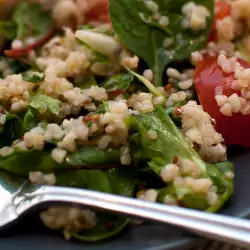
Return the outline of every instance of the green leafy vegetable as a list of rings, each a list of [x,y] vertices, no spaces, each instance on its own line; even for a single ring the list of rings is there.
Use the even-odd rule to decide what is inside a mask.
[[[3,57],[3,58],[9,66],[10,68],[13,72],[13,73],[18,74],[23,72],[29,69],[30,67],[31,66],[25,63],[20,61],[7,58]]]
[[[50,16],[50,12],[42,10],[42,8],[40,4],[29,3],[25,1],[22,1],[17,7],[13,14],[12,19],[16,25],[17,29],[16,33],[17,33],[16,39],[18,39],[23,40],[23,39],[31,36],[36,37],[40,36],[47,33],[52,24]]]
[[[250,62],[250,53],[246,51],[246,50],[242,44],[243,43],[238,42],[237,44],[236,42],[236,47],[241,58],[249,62]]]
[[[138,74],[135,72],[127,68],[128,71],[135,76],[142,82],[143,82],[143,83],[153,95],[158,96],[162,96],[162,93],[149,81],[144,77],[139,74]]]
[[[94,111],[89,113],[88,116],[90,116],[98,114],[103,114],[107,111],[105,106],[103,105],[105,104],[100,104],[98,108]]]
[[[114,214],[102,213],[98,213],[97,216],[97,223],[95,227],[79,234],[72,234],[72,237],[78,240],[86,242],[97,242],[105,240],[110,238],[113,237],[121,232],[128,224],[130,220],[128,218]]]
[[[92,125],[94,123],[92,121],[88,121],[87,123],[86,121],[86,125],[89,129]]]
[[[158,86],[162,85],[162,80],[164,68],[171,62],[176,61],[187,60],[192,52],[203,48],[208,37],[211,27],[213,18],[214,0],[196,0],[193,2],[207,7],[211,14],[209,18],[207,18],[207,24],[205,29],[199,32],[194,32],[189,29],[184,29],[182,23],[184,16],[181,12],[182,6],[188,2],[187,0],[164,0],[166,1],[157,0],[153,1],[159,6],[159,14],[162,15],[167,16],[169,20],[169,24],[166,28],[153,21],[153,15],[143,2],[138,0],[109,0],[109,9],[113,27],[119,40],[123,42],[125,46],[141,58],[146,61],[148,65],[152,70],[154,74],[154,84]],[[164,48],[164,42],[166,38],[173,39],[173,45],[167,48]]]
[[[133,75],[129,73],[122,73],[120,74],[114,75],[107,79],[102,85],[102,87],[103,87],[109,92],[117,90],[127,90],[134,79]]]
[[[129,125],[137,128],[138,132],[136,136],[139,139],[140,147],[134,152],[138,152],[139,149],[146,160],[152,159],[152,163],[154,159],[159,159],[164,160],[165,163],[172,163],[175,156],[185,157],[195,162],[205,170],[205,165],[196,152],[192,149],[179,130],[172,121],[168,115],[166,110],[160,107],[156,107],[154,111],[150,113],[135,115],[131,116],[128,121]],[[148,135],[148,131],[151,129],[157,133],[157,140],[151,140]],[[154,170],[159,173],[157,169]],[[132,142],[134,142],[135,136],[134,138]],[[137,140],[135,142],[137,145]],[[137,148],[137,146],[134,147]]]
[[[0,166],[7,171],[15,174],[23,176],[27,176],[28,175],[30,171],[39,171],[51,173],[52,172],[56,169],[60,167],[63,168],[53,160],[50,155],[50,152],[41,151],[29,150],[16,150],[11,154],[9,155],[4,157],[0,157]]]
[[[37,127],[37,126],[39,122],[40,121],[37,121],[35,113],[32,108],[29,108],[25,115],[24,116],[23,121],[23,125],[24,129],[29,130],[31,130],[33,128]]]
[[[97,191],[116,194],[120,194],[124,196],[132,196],[133,194],[135,183],[132,169],[122,168],[116,168],[105,171],[101,170],[93,170],[83,169],[75,171],[70,171],[57,175],[57,185],[64,186],[69,186],[79,188],[84,188]]]
[[[97,83],[94,76],[92,74],[89,74],[82,76],[78,78],[76,78],[75,83],[75,85],[82,89],[87,89],[91,87],[92,86],[97,86]]]
[[[39,83],[43,81],[45,76],[45,74],[44,73],[36,72],[30,71],[32,72],[27,72],[22,74],[22,79],[27,82]]]
[[[17,26],[16,26],[15,22],[11,21],[0,21],[0,32],[1,36],[2,36],[8,39],[8,40],[12,40],[15,39],[16,35]]]
[[[135,186],[134,178],[133,173],[130,169],[124,168],[120,168],[118,169],[112,169],[106,172],[99,170],[80,170],[75,172],[67,173],[57,176],[57,185],[64,186],[69,186],[81,188],[85,188],[102,192],[111,193],[117,194],[130,197],[133,195]],[[76,234],[72,234],[72,237],[82,241],[94,242],[106,239],[118,234],[121,230],[125,228],[129,221],[130,220],[125,217],[109,213],[99,212],[97,215],[97,223],[95,227],[89,230]]]
[[[119,163],[119,159],[120,155],[119,149],[114,148],[110,148],[106,150],[101,150],[96,147],[84,147],[79,149],[75,152],[68,155],[66,159],[66,163],[69,165],[82,167],[83,166],[88,166],[103,165],[104,168],[106,165]]]
[[[61,174],[58,175],[56,184],[60,186],[67,186],[79,188],[84,188],[103,192],[107,193],[111,193],[112,189],[107,175],[108,174],[103,171],[99,170],[80,170],[76,171],[73,171]]]
[[[115,149],[102,151],[94,147],[84,147],[73,153],[69,153],[65,161],[60,164],[54,161],[51,156],[51,151],[21,150],[16,150],[11,154],[4,157],[0,157],[0,166],[7,171],[18,175],[27,176],[30,171],[38,171],[50,173],[56,170],[64,169],[77,168],[81,167],[84,168],[94,168],[98,163],[99,167],[106,167],[113,164],[120,164],[120,149]]]
[[[91,30],[95,28],[96,27],[91,24],[87,24],[85,25],[78,25],[77,30]]]
[[[93,53],[93,55],[92,62],[94,63],[99,62],[105,64],[109,64],[111,62],[108,56],[106,56],[96,51],[91,52]]]
[[[13,114],[10,114],[5,111],[6,114],[5,123],[4,123],[2,132],[0,134],[0,145],[1,147],[6,146],[10,146],[14,140],[18,139],[23,133],[23,128],[22,123],[19,117]]]
[[[40,93],[38,93],[30,97],[29,106],[37,110],[41,113],[45,113],[48,109],[52,114],[54,114],[58,115],[59,111],[59,106],[60,108],[61,101]]]
[[[127,123],[138,132],[134,134],[131,139],[133,161],[136,166],[147,163],[148,167],[153,170],[156,174],[160,175],[162,169],[169,164],[173,163],[175,159],[188,159],[197,165],[200,170],[200,178],[210,178],[215,186],[217,187],[220,199],[216,205],[211,207],[206,202],[206,196],[196,193],[191,189],[187,187],[179,188],[174,187],[173,183],[169,182],[167,187],[162,192],[173,196],[185,206],[200,209],[206,209],[209,211],[217,211],[231,195],[233,190],[233,185],[232,180],[227,180],[224,172],[229,170],[232,166],[224,163],[217,168],[217,165],[207,164],[202,160],[198,154],[184,137],[179,129],[175,125],[169,116],[167,111],[160,107],[156,107],[153,112],[145,114],[134,115],[129,118]],[[153,140],[148,136],[148,130],[154,130],[157,134],[157,139]]]

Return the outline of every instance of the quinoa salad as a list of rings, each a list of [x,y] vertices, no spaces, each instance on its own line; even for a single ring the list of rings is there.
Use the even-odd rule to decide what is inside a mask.
[[[1,48],[0,67],[0,166],[3,170],[28,179],[34,184],[67,186],[100,191],[168,205],[179,206],[211,212],[218,212],[233,195],[234,172],[233,164],[227,160],[227,145],[250,147],[250,0],[39,0],[22,1],[10,0],[0,2],[0,44]],[[141,223],[119,215],[68,205],[52,207],[40,213],[40,219],[49,229],[61,231],[66,239],[76,239],[80,241],[95,242],[113,237],[129,226],[137,226]]]

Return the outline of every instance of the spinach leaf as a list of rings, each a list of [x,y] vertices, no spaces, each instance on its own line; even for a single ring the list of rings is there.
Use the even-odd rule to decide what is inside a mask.
[[[100,104],[96,110],[92,112],[91,112],[87,115],[91,117],[93,115],[99,114],[103,114],[107,112],[107,110],[106,106],[102,103],[103,104]]]
[[[31,66],[25,63],[20,61],[7,58],[4,58],[13,72],[16,74],[22,73],[23,72],[29,69],[30,67]]]
[[[228,180],[225,173],[232,170],[232,164],[228,163],[221,163],[216,165],[210,164],[206,164],[200,157],[190,144],[184,137],[179,129],[175,125],[169,116],[167,111],[163,108],[159,106],[153,112],[145,114],[133,115],[128,118],[127,124],[136,131],[131,137],[131,141],[132,149],[131,148],[133,162],[136,167],[142,164],[146,165],[158,175],[160,175],[162,169],[169,166],[173,162],[176,157],[180,159],[188,159],[197,165],[200,169],[200,178],[209,178],[218,191],[219,199],[215,205],[209,206],[206,200],[206,195],[195,192],[190,188],[186,186],[182,187],[175,187],[171,181],[167,183],[167,187],[161,192],[173,196],[179,202],[185,206],[193,208],[206,210],[212,212],[217,211],[230,197],[233,191],[233,180]],[[148,135],[148,130],[154,130],[157,134],[157,138],[153,141]]]
[[[120,150],[117,148],[110,148],[105,150],[101,150],[96,147],[81,147],[83,148],[79,148],[76,152],[72,153],[67,156],[66,161],[67,165],[78,166],[78,167],[85,166],[103,165],[112,164],[118,164],[120,160],[119,161],[120,155]]]
[[[45,76],[45,74],[40,72],[29,71],[31,72],[26,72],[22,74],[22,79],[27,82],[39,83],[43,81]]]
[[[97,191],[108,193],[112,193],[112,188],[109,181],[108,177],[106,173],[100,170],[79,170],[77,171],[64,173],[57,176],[57,180],[56,184],[59,186],[67,186],[79,188],[84,188]]]
[[[73,153],[69,153],[65,161],[60,164],[54,161],[51,156],[51,150],[46,151],[26,150],[16,150],[11,154],[4,157],[0,157],[0,166],[7,171],[16,174],[23,176],[27,176],[30,171],[38,171],[50,173],[61,169],[76,169],[80,167],[85,168],[94,168],[97,164],[102,167],[103,166],[107,166],[111,164],[120,164],[120,151],[121,150],[117,149],[102,151],[94,147],[84,147]]]
[[[6,116],[3,130],[0,134],[0,145],[1,147],[6,146],[10,146],[14,140],[18,139],[22,135],[24,131],[23,128],[22,123],[19,117],[13,114],[10,114],[6,112]]]
[[[15,39],[16,35],[16,30],[17,28],[15,22],[11,21],[0,21],[0,32],[1,36],[5,37],[6,39],[11,40]]]
[[[91,30],[95,28],[96,27],[91,24],[87,24],[85,25],[78,25],[77,30]]]
[[[57,185],[62,186],[67,186],[79,188],[84,188],[97,191],[109,193],[118,194],[125,196],[132,196],[134,191],[135,183],[135,178],[132,171],[129,169],[121,167],[122,168],[118,168],[107,170],[109,171],[97,170],[82,169],[75,171],[68,171],[57,175]]]
[[[222,194],[224,192],[225,188],[226,187],[231,185],[233,188],[233,184],[231,180],[226,178],[226,174],[229,172],[233,172],[234,171],[234,167],[233,163],[226,161],[224,162],[222,162],[214,164],[207,164],[207,172],[209,176],[213,181],[216,185],[218,189],[218,193]]]
[[[133,173],[130,169],[124,168],[120,168],[118,169],[112,169],[106,172],[98,170],[80,170],[71,173],[67,173],[57,176],[57,185],[64,186],[70,186],[80,188],[85,188],[102,192],[111,193],[117,194],[130,197],[133,195],[135,186],[135,179]],[[95,242],[110,238],[116,235],[124,229],[128,223],[129,219],[122,216],[105,212],[97,212],[97,223],[95,227],[89,230],[76,234],[72,234],[72,237],[77,239],[77,240],[89,242]]]
[[[117,90],[127,90],[132,82],[133,82],[134,78],[134,77],[132,74],[128,73],[122,73],[120,74],[114,75],[107,79],[102,85],[102,87],[103,87],[109,92]]]
[[[104,213],[98,213],[97,216],[97,223],[95,227],[91,229],[85,231],[80,234],[72,234],[72,237],[80,241],[89,242],[97,242],[105,240],[113,237],[121,232],[128,224],[130,220],[128,218],[114,214]]]
[[[17,7],[14,12],[12,18],[12,19],[15,23],[17,27],[17,34],[16,39],[18,39],[22,40],[30,36],[37,37],[47,33],[52,23],[50,15],[50,12],[42,10],[41,4],[29,3],[25,1],[22,1]]]
[[[32,108],[29,108],[25,115],[24,114],[23,122],[23,126],[25,130],[31,130],[33,128],[37,127],[37,126],[39,122],[40,121],[37,121],[35,113]]]
[[[111,62],[108,56],[106,56],[96,51],[91,52],[93,53],[92,63],[101,62],[99,63],[108,64]]]
[[[127,68],[128,71],[143,83],[152,94],[156,96],[163,96],[161,92],[153,85],[155,84],[153,84],[144,77],[142,75],[138,74],[135,72]]]
[[[62,166],[57,163],[53,160],[51,156],[51,152],[46,151],[24,150],[16,150],[11,154],[9,155],[4,157],[0,157],[0,165],[2,169],[4,169],[9,172],[19,175],[23,176],[27,176],[28,175],[30,171],[38,171],[51,173],[52,172],[56,169],[65,167],[67,166]]]
[[[60,108],[61,101],[58,100],[46,95],[39,93],[34,94],[36,95],[31,96],[29,102],[29,106],[35,109],[39,112],[41,113],[45,113],[48,109],[52,114],[54,114],[58,115],[59,111],[59,106]]]
[[[159,192],[158,199],[157,197],[158,202],[164,203],[165,194],[174,199],[176,199],[176,195],[179,202],[180,200],[181,202],[181,203],[184,207],[189,208],[200,210],[206,210],[209,206],[209,205],[206,198],[203,194],[193,193],[190,189],[186,188],[179,189],[177,193],[174,187],[167,187],[160,190]]]
[[[154,111],[150,113],[135,115],[130,116],[127,121],[129,126],[131,126],[137,130],[138,134],[132,137],[132,146],[134,145],[134,151],[132,148],[132,152],[138,152],[138,151],[142,153],[140,157],[147,160],[152,160],[152,163],[155,167],[154,171],[158,174],[160,170],[156,167],[161,164],[161,160],[165,163],[172,163],[175,156],[178,156],[186,158],[196,162],[204,171],[206,167],[201,159],[194,149],[191,148],[189,144],[182,135],[179,129],[175,125],[168,115],[167,111],[161,107],[156,107]],[[153,140],[148,136],[148,132],[150,129],[155,131],[157,134],[157,139]],[[136,145],[139,143],[140,146]]]
[[[95,78],[92,74],[89,74],[82,76],[78,78],[77,77],[74,83],[76,87],[77,86],[82,89],[87,89],[93,86],[97,86],[97,83]]]
[[[89,113],[88,116],[90,117],[97,114],[103,114],[109,111],[108,101],[107,103],[107,101],[103,101],[102,104],[101,103],[95,111]]]
[[[181,12],[182,6],[188,2],[188,0],[153,0],[159,7],[160,15],[168,16],[169,24],[166,29],[155,23],[151,17],[151,12],[142,1],[136,0],[109,0],[109,9],[113,27],[119,40],[129,49],[144,60],[154,73],[154,84],[158,86],[162,85],[163,71],[168,64],[174,61],[180,61],[188,59],[191,53],[192,52],[203,48],[208,37],[212,23],[213,18],[214,0],[196,0],[193,2],[207,7],[211,14],[209,18],[207,18],[207,27],[203,30],[199,32],[194,32],[189,29],[184,29],[182,23],[184,17]],[[173,45],[165,49],[163,44],[166,38],[170,38],[173,39]]]

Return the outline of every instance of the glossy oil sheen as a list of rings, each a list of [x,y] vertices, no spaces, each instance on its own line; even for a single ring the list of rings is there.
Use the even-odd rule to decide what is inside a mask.
[[[165,226],[154,224],[147,224],[142,226],[130,228],[126,230],[120,235],[113,240],[95,244],[87,244],[80,242],[66,242],[61,235],[50,231],[44,228],[37,217],[37,214],[34,215],[24,219],[22,222],[1,234],[0,241],[0,249],[9,250],[18,250],[22,249],[29,250],[54,250],[58,249],[63,250],[80,250],[84,249],[99,250],[123,250],[127,249],[140,250],[176,250],[185,249],[190,246],[193,246],[200,241],[199,239],[177,228],[170,226]],[[250,150],[245,150],[233,147],[229,151],[230,158],[235,164],[235,194],[232,200],[224,209],[222,213],[234,216],[248,216],[250,212],[250,195],[247,194],[250,190]]]

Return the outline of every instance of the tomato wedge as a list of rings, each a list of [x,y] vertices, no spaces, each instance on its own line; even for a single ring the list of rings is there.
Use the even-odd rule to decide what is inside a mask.
[[[224,138],[227,145],[234,145],[232,144],[240,145],[246,147],[250,147],[250,115],[244,115],[240,113],[235,113],[231,116],[225,116],[220,112],[219,107],[215,99],[215,88],[219,86],[223,91],[223,95],[229,96],[235,93],[240,95],[240,93],[232,89],[231,85],[234,79],[234,74],[225,74],[217,63],[217,57],[213,57],[208,55],[203,55],[203,59],[197,66],[195,70],[194,79],[195,85],[200,103],[203,107],[204,111],[208,112],[212,118],[216,119],[216,130],[222,134]],[[243,68],[250,68],[250,63],[247,62],[241,59],[237,59]]]

